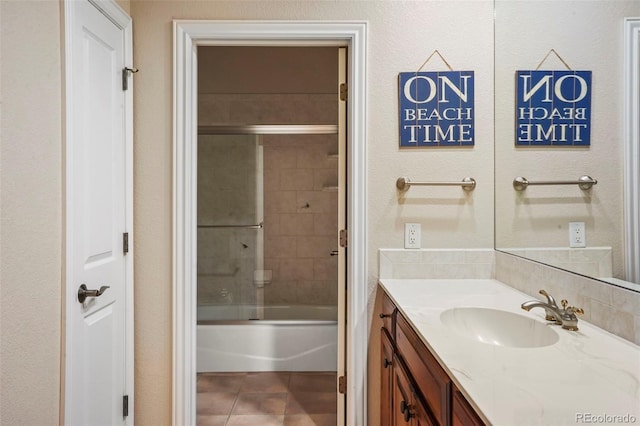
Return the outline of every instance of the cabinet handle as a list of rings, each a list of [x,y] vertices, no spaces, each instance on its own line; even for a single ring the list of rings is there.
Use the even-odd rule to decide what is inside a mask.
[[[406,423],[410,422],[410,421],[413,416],[409,409],[407,409],[404,413],[404,419]]]
[[[402,400],[400,404],[400,410],[402,414],[403,412],[405,422],[409,422],[410,420],[413,416],[411,412],[410,413],[410,409],[411,405],[407,404],[405,400]]]
[[[388,368],[388,366],[392,365],[392,362],[385,358],[384,361],[384,368]]]
[[[382,319],[386,318],[391,317],[391,314],[386,314],[382,313],[378,316]]]

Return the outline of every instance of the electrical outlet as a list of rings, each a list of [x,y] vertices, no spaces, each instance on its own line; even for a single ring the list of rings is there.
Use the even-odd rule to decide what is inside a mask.
[[[404,248],[411,248],[416,249],[421,247],[421,225],[417,223],[405,223],[405,231]]]
[[[573,248],[586,247],[586,239],[585,222],[569,222],[569,245]]]

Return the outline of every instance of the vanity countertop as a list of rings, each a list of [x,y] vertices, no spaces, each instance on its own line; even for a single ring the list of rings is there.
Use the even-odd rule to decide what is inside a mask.
[[[550,324],[559,335],[559,340],[550,346],[530,348],[518,348],[499,346],[480,342],[459,334],[440,321],[441,313],[451,308],[470,307],[493,308],[518,314],[546,323],[544,309],[535,308],[528,312],[521,309],[521,304],[534,298],[493,279],[379,279],[380,284],[466,397],[484,419],[494,425],[553,425],[590,423],[607,424],[640,423],[640,347],[630,342],[581,320],[578,331],[572,332]]]

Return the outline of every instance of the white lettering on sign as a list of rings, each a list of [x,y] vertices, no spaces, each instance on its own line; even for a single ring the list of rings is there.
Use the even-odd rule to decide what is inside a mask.
[[[587,128],[587,124],[551,124],[546,127],[542,124],[519,124],[518,141],[532,141],[539,142],[548,140],[554,142],[564,142],[571,140],[578,142],[582,141],[582,130]]]
[[[420,104],[427,103],[433,100],[437,93],[437,86],[435,81],[431,77],[420,75],[416,75],[416,76],[409,78],[404,85],[403,91],[406,99],[413,103]],[[437,77],[440,83],[440,95],[439,102],[450,102],[446,97],[446,87],[449,87],[463,102],[467,102],[468,96],[468,81],[471,76],[467,75],[460,76],[462,83],[460,87],[456,86],[447,76],[439,76]],[[413,83],[418,84],[422,79],[428,84],[428,95],[423,99],[419,100],[414,97],[411,92]],[[419,90],[413,90],[417,93]]]
[[[584,99],[588,92],[588,86],[586,80],[580,76],[571,74],[562,76],[556,80],[553,86],[553,94],[559,99],[564,102],[578,102],[583,99]],[[531,76],[529,75],[519,75],[523,80],[522,91],[522,100],[526,102],[540,90],[545,89],[545,95],[541,102],[553,102],[553,99],[550,97],[551,93],[551,83],[552,77],[551,75],[547,75],[540,79],[533,87],[529,89]],[[578,96],[573,99],[568,99],[563,96],[562,91],[562,85],[568,78],[572,78],[576,80],[580,86],[580,91]],[[574,84],[574,82],[569,82],[569,84]]]
[[[585,120],[586,108],[553,108],[550,110],[546,108],[538,107],[520,107],[518,110],[518,119],[531,120],[539,120],[553,118],[557,118],[573,120],[574,119]]]
[[[410,131],[410,137],[407,142],[413,144],[444,141],[449,142],[461,141],[462,142],[468,142],[472,141],[471,134],[472,126],[469,124],[453,124],[446,126],[427,124],[417,124],[415,125],[405,125],[404,129]]]
[[[472,108],[449,108],[439,111],[435,109],[430,110],[426,108],[417,109],[404,109],[404,121],[418,121],[441,120],[443,119],[448,120],[461,120],[463,119],[468,120],[472,118]]]

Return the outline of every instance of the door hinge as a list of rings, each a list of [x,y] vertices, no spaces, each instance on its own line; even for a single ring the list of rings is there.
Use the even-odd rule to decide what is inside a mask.
[[[138,72],[139,70],[136,68],[130,68],[126,67],[122,69],[122,90],[124,91],[128,90],[128,79],[129,73],[133,74]]]
[[[347,100],[348,88],[347,83],[341,83],[339,89],[339,97],[341,101],[345,101]]]
[[[340,394],[346,394],[346,386],[347,382],[346,375],[345,375],[338,377],[338,390]]]
[[[124,395],[123,398],[123,417],[127,417],[129,414],[129,399],[128,395]]]
[[[339,242],[341,247],[347,247],[348,243],[348,237],[347,230],[345,229],[341,229],[339,235]]]
[[[128,232],[124,232],[126,233],[123,233],[123,254],[127,254],[129,251],[129,237]]]

